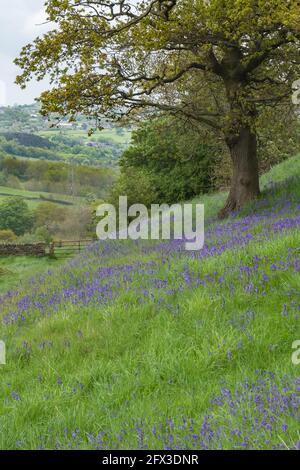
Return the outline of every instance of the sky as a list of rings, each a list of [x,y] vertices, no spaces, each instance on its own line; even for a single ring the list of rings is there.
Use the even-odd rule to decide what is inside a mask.
[[[45,21],[44,8],[44,0],[0,0],[0,105],[29,104],[34,102],[34,98],[38,97],[41,92],[47,88],[48,82],[44,82],[38,83],[35,81],[30,84],[26,90],[21,90],[18,86],[14,84],[15,78],[18,73],[18,69],[13,63],[14,58],[18,56],[22,46],[30,42],[37,36],[46,31],[49,26],[41,24]]]

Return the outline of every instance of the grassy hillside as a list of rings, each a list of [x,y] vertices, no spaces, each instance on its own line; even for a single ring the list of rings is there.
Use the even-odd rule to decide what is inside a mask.
[[[19,189],[11,188],[4,186],[0,186],[0,202],[2,198],[13,197],[19,197],[25,200],[30,208],[34,208],[43,201],[48,200],[59,205],[71,205],[83,203],[84,199],[79,197],[74,197],[66,195],[52,193],[39,191],[30,191]]]
[[[88,164],[94,166],[107,168],[116,167],[120,156],[130,141],[130,134],[124,131],[120,134],[116,131],[107,129],[104,133],[100,132],[89,138],[87,131],[68,131],[62,132],[58,130],[53,131],[49,130],[39,134],[15,133],[0,133],[0,153],[5,156],[12,156],[16,158],[35,160],[56,161],[66,162],[67,161],[72,161],[78,164]]]
[[[130,142],[131,136],[131,132],[127,130],[123,130],[120,134],[116,128],[109,129],[104,129],[95,133],[95,134],[89,137],[87,130],[64,130],[63,132],[70,138],[80,139],[84,141],[89,141],[110,142],[120,144],[126,144]],[[59,129],[53,129],[44,130],[39,132],[40,136],[48,139],[55,136],[59,135],[62,131]]]
[[[24,278],[29,278],[43,272],[53,267],[62,263],[62,260],[58,260],[46,258],[28,257],[20,257],[9,256],[5,257],[0,257],[0,295],[12,289],[16,289],[23,285]]]
[[[1,366],[1,373],[0,448],[55,448],[59,449],[80,448],[157,448],[161,449],[194,448],[299,448],[300,390],[300,368],[292,364],[292,343],[300,338],[300,235],[300,156],[274,169],[263,178],[264,191],[260,200],[225,222],[219,223],[215,217],[226,195],[220,194],[204,197],[207,219],[205,248],[199,253],[187,253],[179,241],[152,243],[117,242],[97,243],[85,253],[28,281],[16,291],[3,294],[0,299],[2,321],[0,337],[7,343],[7,366]]]

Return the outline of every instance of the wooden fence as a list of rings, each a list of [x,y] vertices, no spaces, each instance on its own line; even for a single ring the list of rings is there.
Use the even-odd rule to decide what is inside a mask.
[[[60,257],[66,257],[78,252],[78,253],[82,251],[92,244],[94,240],[90,239],[84,240],[75,240],[77,241],[67,240],[57,241],[53,242],[48,246],[44,243],[21,244],[15,243],[0,243],[0,256],[35,256],[39,257],[48,256],[53,258]]]
[[[50,245],[49,252],[49,256],[52,257],[56,257],[57,255],[62,256],[69,256],[74,253],[83,251],[84,250],[90,245],[92,244],[94,240],[90,239],[85,239],[87,240],[64,240],[52,242]]]

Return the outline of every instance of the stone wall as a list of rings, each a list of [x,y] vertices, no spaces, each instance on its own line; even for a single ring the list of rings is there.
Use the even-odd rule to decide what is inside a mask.
[[[0,242],[0,256],[11,256],[9,255],[16,256],[45,256],[46,254],[46,244],[42,243],[30,244],[1,244]]]

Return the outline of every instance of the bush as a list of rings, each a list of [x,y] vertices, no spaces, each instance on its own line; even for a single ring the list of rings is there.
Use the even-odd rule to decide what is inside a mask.
[[[2,241],[8,242],[16,241],[17,237],[13,231],[9,229],[5,230],[0,230],[0,242],[4,242]]]
[[[34,212],[34,225],[36,229],[43,227],[47,230],[47,232],[53,235],[58,230],[60,225],[64,222],[67,217],[68,213],[68,209],[65,207],[60,207],[53,203],[49,202],[41,202],[36,208]]]
[[[132,144],[124,153],[120,161],[121,171],[120,179],[114,187],[110,199],[115,200],[117,194],[127,195],[131,203],[138,202],[148,205],[152,203],[171,203],[189,199],[201,193],[210,191],[213,186],[211,176],[216,154],[216,147],[204,144],[203,139],[196,129],[188,129],[179,121],[173,118],[160,118],[153,121],[143,123],[133,134]]]
[[[37,240],[38,241],[44,242],[48,245],[53,241],[53,237],[52,235],[47,228],[48,227],[39,227],[35,230],[34,235],[34,236]]]
[[[123,167],[120,177],[117,183],[114,185],[110,195],[109,202],[118,207],[118,200],[119,196],[127,196],[129,206],[138,203],[144,204],[148,207],[158,199],[157,194],[150,176],[146,171],[140,168],[128,167]]]
[[[19,236],[24,234],[32,229],[34,220],[33,216],[26,203],[22,198],[16,197],[9,197],[2,200],[0,207],[0,230],[12,230],[15,234]]]

